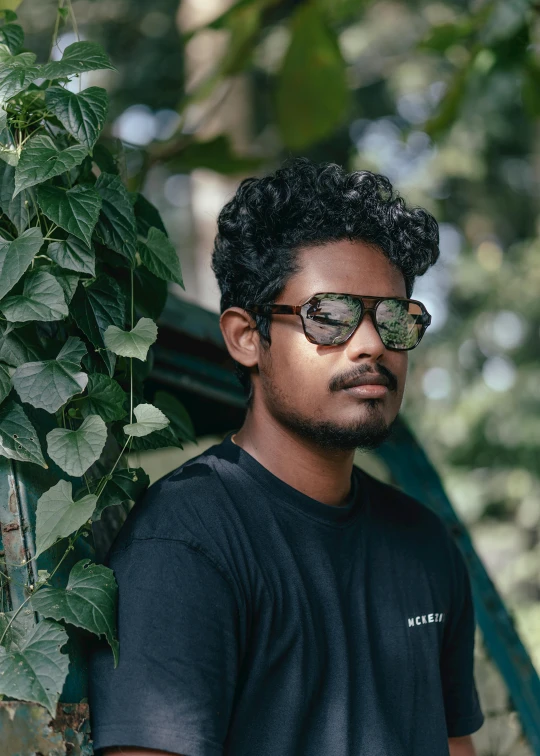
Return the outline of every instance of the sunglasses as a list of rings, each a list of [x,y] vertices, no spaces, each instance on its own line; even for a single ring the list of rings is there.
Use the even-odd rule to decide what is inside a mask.
[[[353,334],[359,325],[365,313],[369,313],[382,342],[387,349],[399,351],[411,350],[418,345],[431,321],[431,316],[420,301],[398,297],[378,297],[355,295],[340,293],[317,293],[302,305],[268,304],[245,307],[248,312],[264,315],[279,314],[294,314],[300,316],[306,338],[312,343],[320,345],[336,345],[345,343]]]

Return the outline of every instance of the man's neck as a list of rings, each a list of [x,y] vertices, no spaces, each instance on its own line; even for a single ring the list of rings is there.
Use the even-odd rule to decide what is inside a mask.
[[[248,411],[243,427],[235,434],[234,442],[248,453],[274,475],[301,492],[328,505],[339,506],[344,503],[350,490],[350,484],[354,455],[354,451],[329,451],[313,445],[287,430],[276,422],[265,422],[264,426],[256,421],[252,412]]]

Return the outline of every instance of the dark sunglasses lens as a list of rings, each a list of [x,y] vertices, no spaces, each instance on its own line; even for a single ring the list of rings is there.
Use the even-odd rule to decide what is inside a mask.
[[[360,300],[333,294],[328,294],[305,305],[304,313],[305,330],[316,343],[322,345],[335,345],[345,341],[357,324],[362,309],[362,305]]]
[[[362,300],[337,294],[328,294],[310,302],[304,306],[303,312],[306,332],[315,343],[322,345],[336,345],[344,342],[354,330],[362,313]],[[418,304],[397,299],[388,299],[380,302],[376,311],[376,318],[380,337],[386,347],[405,350],[413,348],[418,342],[425,330],[423,310]]]
[[[380,301],[376,311],[376,319],[381,339],[386,347],[405,350],[413,348],[417,343],[425,330],[424,321],[424,315],[421,307],[416,303],[395,299]]]

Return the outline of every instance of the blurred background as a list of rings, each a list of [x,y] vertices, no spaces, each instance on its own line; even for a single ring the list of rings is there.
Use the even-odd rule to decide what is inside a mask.
[[[469,529],[478,552],[507,605],[538,670],[540,660],[540,7],[529,0],[485,0],[481,2],[420,2],[393,0],[181,0],[72,0],[77,29],[66,19],[53,58],[78,37],[102,43],[118,70],[84,73],[82,86],[103,85],[111,96],[106,138],[116,145],[129,188],[143,192],[159,209],[182,264],[186,291],[172,284],[169,294],[218,312],[218,291],[209,265],[217,215],[242,178],[275,169],[289,154],[385,173],[409,202],[427,207],[441,223],[441,259],[417,284],[413,296],[423,301],[434,318],[420,349],[411,352],[408,382],[402,412],[438,470],[455,509]],[[494,665],[488,659],[478,631],[475,672],[487,724],[473,737],[480,756],[529,754],[510,698]],[[26,33],[26,46],[47,60],[56,17],[57,0],[24,0],[16,10]],[[138,461],[156,479],[217,440],[204,436],[188,448],[140,453]],[[375,461],[363,454],[358,463],[384,475]]]

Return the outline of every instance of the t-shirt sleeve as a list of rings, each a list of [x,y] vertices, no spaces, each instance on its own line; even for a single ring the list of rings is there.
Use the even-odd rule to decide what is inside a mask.
[[[456,583],[456,590],[447,620],[441,653],[440,664],[448,737],[456,737],[471,734],[480,728],[485,720],[481,710],[474,678],[475,615],[469,574],[464,557],[454,541],[450,538],[455,567]]]
[[[112,553],[109,562],[119,586],[118,609],[119,664],[114,670],[112,654],[106,644],[96,644],[89,658],[89,696],[91,729],[95,750],[122,745],[164,750],[187,756],[217,756],[223,753],[223,745],[228,729],[239,664],[239,611],[231,582],[209,555],[190,544],[172,539],[151,538],[133,540],[127,547]]]

